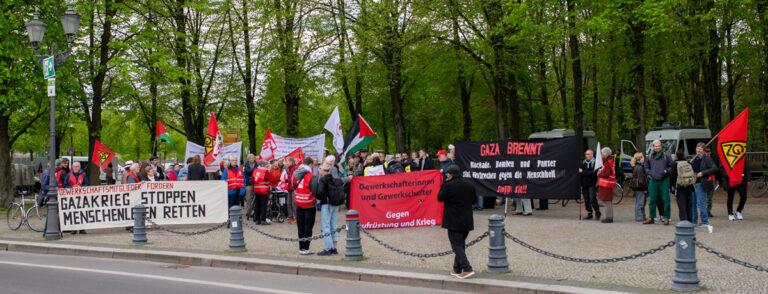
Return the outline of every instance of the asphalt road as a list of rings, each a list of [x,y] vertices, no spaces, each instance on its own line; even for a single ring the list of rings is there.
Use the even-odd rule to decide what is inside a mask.
[[[398,286],[383,284],[259,272],[233,270],[205,267],[191,267],[159,263],[71,256],[43,255],[0,251],[0,293],[9,294],[51,293],[64,294],[102,294],[107,293],[124,294],[163,294],[182,293],[186,294],[275,293],[359,293],[372,294],[435,293],[439,290]],[[443,293],[460,293],[443,291]]]

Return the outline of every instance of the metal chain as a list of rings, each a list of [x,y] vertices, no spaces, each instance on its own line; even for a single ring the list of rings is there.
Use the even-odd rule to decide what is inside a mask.
[[[341,226],[335,230],[331,232],[303,238],[291,238],[276,236],[261,230],[257,228],[253,225],[244,221],[244,225],[250,229],[260,234],[273,239],[281,241],[292,242],[304,242],[321,239],[328,237],[335,233],[339,233],[343,230],[346,229],[346,225]]]
[[[718,257],[741,266],[753,269],[759,271],[764,272],[768,272],[768,268],[761,266],[749,263],[750,262],[743,261],[725,254],[703,244],[698,241],[693,241],[697,248],[698,247]]]
[[[360,231],[380,245],[390,250],[403,255],[412,257],[423,258],[430,258],[446,256],[452,254],[453,254],[453,250],[431,253],[420,253],[412,252],[397,248],[393,246],[388,244],[372,235],[371,233],[364,229],[360,228]],[[475,239],[465,245],[467,249],[468,248],[478,243],[490,235],[487,231],[479,236]]]
[[[537,248],[509,234],[508,232],[504,231],[503,233],[505,237],[526,248],[549,257],[567,261],[583,263],[612,263],[626,261],[644,257],[662,251],[675,245],[675,241],[669,241],[669,242],[652,249],[635,254],[621,257],[617,257],[600,259],[595,259],[571,257],[557,254]]]
[[[160,230],[163,231],[174,234],[189,236],[202,235],[219,229],[227,225],[229,222],[224,222],[220,224],[210,228],[199,231],[180,231],[167,228],[156,223],[150,219],[146,219],[146,222]]]

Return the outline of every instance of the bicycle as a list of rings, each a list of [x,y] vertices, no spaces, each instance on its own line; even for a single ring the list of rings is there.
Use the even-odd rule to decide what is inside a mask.
[[[751,176],[750,181],[747,186],[749,191],[748,193],[750,197],[760,198],[768,194],[768,175],[763,174],[758,176],[752,177]]]
[[[20,202],[15,202],[10,204],[6,213],[7,224],[11,230],[18,230],[22,225],[26,223],[27,227],[33,231],[38,232],[42,232],[44,228],[47,217],[47,209],[40,201],[43,196],[38,194],[35,194],[34,204],[30,207],[26,208],[27,204],[25,198],[29,191],[24,189],[17,189],[17,191],[20,196]]]

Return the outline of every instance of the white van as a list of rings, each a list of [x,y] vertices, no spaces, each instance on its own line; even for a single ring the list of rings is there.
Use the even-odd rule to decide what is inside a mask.
[[[678,125],[666,123],[659,127],[654,128],[645,135],[645,151],[648,156],[652,150],[652,142],[657,139],[661,141],[663,150],[670,155],[674,155],[678,149],[683,149],[686,157],[689,159],[695,156],[696,145],[700,142],[707,143],[711,140],[712,136],[710,130],[705,127],[681,127]]]
[[[533,133],[529,135],[528,139],[549,139],[562,138],[566,137],[575,136],[576,132],[572,129],[554,129],[550,131],[539,132]],[[597,142],[594,131],[588,130],[583,130],[582,147],[581,151],[585,151],[586,149],[590,149],[594,150],[596,148]]]

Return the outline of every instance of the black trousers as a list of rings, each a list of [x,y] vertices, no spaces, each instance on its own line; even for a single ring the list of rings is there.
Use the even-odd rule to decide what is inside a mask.
[[[733,214],[733,203],[736,191],[739,193],[739,201],[738,206],[736,212],[742,212],[746,202],[747,198],[747,184],[742,184],[735,187],[729,187],[727,191],[727,205],[728,215]]]
[[[596,187],[592,186],[587,187],[582,187],[582,193],[584,200],[584,204],[588,213],[593,213],[593,210],[596,214],[600,213],[599,209],[599,205],[596,198]]]
[[[265,221],[267,216],[267,212],[268,196],[266,195],[261,195],[257,194],[253,196],[255,197],[254,201],[254,218],[256,222],[263,222]]]
[[[315,223],[316,213],[316,208],[314,207],[304,209],[304,208],[297,207],[296,212],[296,222],[298,230],[298,238],[304,238],[311,237],[313,228]],[[300,241],[299,244],[299,250],[309,250],[310,244],[311,241]]]
[[[680,221],[687,221],[692,222],[693,192],[694,190],[692,186],[690,187],[677,187],[676,194],[676,198],[679,214]]]
[[[469,233],[468,231],[456,231],[448,230],[448,237],[453,251],[455,255],[453,267],[454,273],[469,272],[473,271],[473,270],[467,258],[465,250],[466,239]]]

